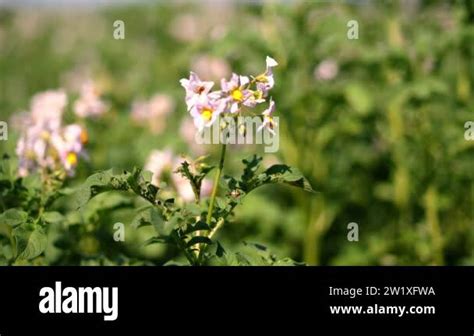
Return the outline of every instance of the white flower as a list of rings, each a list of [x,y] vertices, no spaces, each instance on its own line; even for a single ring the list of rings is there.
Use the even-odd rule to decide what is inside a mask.
[[[273,88],[275,83],[273,75],[273,68],[277,66],[278,64],[274,59],[268,56],[266,58],[266,71],[262,74],[258,76],[255,78],[257,82],[257,89],[262,92],[262,96],[265,97],[268,95],[268,91],[272,89]]]
[[[188,112],[193,107],[196,102],[203,96],[207,96],[212,88],[215,82],[209,81],[201,81],[197,74],[191,71],[189,79],[181,79],[180,81],[181,85],[185,88],[186,96],[185,100],[187,105]]]
[[[228,82],[224,79],[221,80],[221,87],[223,93],[227,94],[230,105],[230,112],[234,113],[238,112],[240,108],[240,104],[245,104],[248,98],[254,94],[246,88],[250,81],[247,76],[240,76],[234,73],[233,73],[231,78]]]
[[[262,112],[263,118],[263,122],[257,130],[257,131],[261,131],[265,127],[270,133],[275,134],[275,133],[274,129],[277,125],[273,118],[272,119],[272,115],[275,110],[275,104],[273,100],[270,100],[270,102],[269,106],[266,110]]]
[[[201,132],[205,127],[209,127],[216,121],[218,116],[223,113],[227,104],[225,99],[214,99],[209,96],[204,95],[199,98],[194,104],[190,112],[191,116],[193,117],[196,128]]]

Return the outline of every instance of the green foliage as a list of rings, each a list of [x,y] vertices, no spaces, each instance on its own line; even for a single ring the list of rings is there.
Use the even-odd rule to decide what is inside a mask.
[[[148,176],[144,176],[140,169],[135,168],[131,173],[126,171],[118,171],[113,169],[92,175],[81,185],[73,196],[71,202],[77,208],[83,208],[92,199],[102,193],[113,191],[121,191],[133,193],[151,204],[136,209],[136,214],[131,223],[132,227],[136,229],[146,226],[151,226],[155,229],[156,235],[146,240],[145,246],[160,243],[172,244],[185,255],[191,265],[205,264],[207,260],[214,257],[205,251],[209,245],[215,244],[211,238],[214,233],[221,227],[244,195],[263,185],[279,183],[292,185],[308,191],[313,191],[309,183],[298,170],[284,165],[274,165],[260,174],[257,173],[262,158],[255,155],[251,158],[243,161],[245,166],[241,179],[237,180],[231,177],[227,177],[229,188],[224,198],[219,198],[217,202],[218,208],[214,213],[209,224],[202,220],[207,214],[203,204],[199,204],[200,200],[197,196],[197,204],[188,204],[181,207],[176,206],[173,199],[164,199],[160,197],[159,189],[152,185]],[[245,265],[284,264],[283,260],[279,261],[262,246],[255,244],[254,247],[259,247],[261,252],[257,257],[252,254],[238,254],[238,264]],[[203,164],[196,175],[191,172],[188,162],[184,161],[176,173],[181,173],[192,185],[196,195],[200,195],[201,183],[203,179],[213,168]],[[217,248],[216,253],[221,254],[221,250]]]

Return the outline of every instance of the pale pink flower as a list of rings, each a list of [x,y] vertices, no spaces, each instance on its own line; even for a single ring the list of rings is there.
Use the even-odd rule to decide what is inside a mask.
[[[200,95],[198,100],[194,103],[190,111],[191,116],[193,117],[196,128],[201,131],[206,127],[210,127],[217,119],[220,114],[224,112],[227,104],[225,99],[213,99],[212,97],[204,95]]]
[[[70,125],[62,128],[62,118],[63,110],[67,103],[67,98],[64,92],[60,90],[58,91],[49,91],[35,95],[32,99],[30,112],[27,118],[24,119],[24,126],[22,130],[22,134],[17,144],[16,151],[19,158],[19,176],[25,176],[38,169],[43,170],[49,170],[53,171],[61,168],[65,170],[68,175],[73,175],[78,162],[78,155],[85,156],[84,144],[87,142],[87,133],[80,125]]]
[[[155,94],[150,100],[148,104],[149,112],[149,118],[153,119],[166,116],[170,114],[174,109],[175,103],[172,97],[168,95],[162,94]]]
[[[315,69],[314,74],[317,80],[324,81],[328,81],[333,79],[338,75],[339,69],[337,62],[331,59],[326,59],[321,62]]]
[[[245,104],[246,100],[254,94],[247,88],[247,87],[250,82],[249,78],[246,76],[240,76],[234,73],[233,73],[231,78],[228,82],[224,79],[221,80],[221,86],[222,92],[228,96],[228,101],[230,105],[230,112],[234,113],[238,112],[240,108],[240,104]]]
[[[148,171],[152,172],[152,183],[157,186],[162,182],[168,183],[169,188],[174,189],[179,197],[185,202],[190,202],[195,199],[195,195],[189,180],[176,171],[184,161],[193,162],[187,158],[173,155],[175,154],[169,149],[162,150],[164,151],[155,150],[150,154],[144,169]],[[202,183],[201,196],[208,196],[212,190],[212,183],[205,178]],[[192,164],[190,169],[193,169]]]
[[[148,101],[141,100],[135,101],[132,105],[131,116],[134,121],[140,124],[144,124],[148,126],[154,134],[159,134],[163,132],[166,126],[166,117],[175,109],[175,102],[171,96],[163,94],[156,94]]]
[[[186,95],[185,99],[187,106],[188,112],[193,107],[197,100],[198,100],[203,96],[207,96],[212,88],[215,82],[209,81],[202,81],[196,73],[190,71],[190,75],[189,79],[181,79],[180,82],[186,91]]]
[[[176,173],[172,175],[172,181],[178,195],[184,202],[190,202],[194,200],[195,198],[194,192],[191,186],[189,181],[179,173]]]
[[[221,78],[229,76],[231,74],[231,70],[229,65],[224,59],[207,55],[201,55],[194,60],[191,67],[199,76],[203,78],[207,78],[215,80],[219,80]]]
[[[195,139],[195,134],[196,136],[197,129],[194,124],[193,120],[190,120],[192,119],[186,117],[182,120],[180,128],[180,134],[183,139],[190,149],[195,155],[202,155],[206,152],[203,146],[198,144]]]
[[[207,178],[203,179],[201,186],[201,197],[208,197],[211,195],[213,188],[213,182],[209,179],[205,179]]]
[[[273,68],[279,65],[278,64],[274,59],[267,55],[266,60],[266,69],[264,73],[256,77],[255,79],[257,82],[257,87],[258,91],[262,92],[262,96],[265,97],[267,96],[269,91],[273,88],[275,83],[273,73]]]
[[[156,150],[152,151],[148,158],[144,168],[146,170],[152,172],[152,182],[155,186],[159,186],[164,172],[170,172],[173,168],[174,162],[173,152],[169,149],[162,150],[164,151]]]
[[[80,126],[76,124],[65,126],[61,133],[54,133],[51,137],[50,143],[54,148],[64,169],[68,175],[73,175],[78,162],[78,157],[81,156],[86,157],[84,146],[87,143],[88,139],[86,131]]]
[[[149,117],[149,106],[147,101],[145,100],[137,100],[132,103],[131,112],[131,117],[135,122],[140,123],[147,121]]]
[[[30,107],[30,114],[33,122],[53,130],[59,128],[62,119],[63,111],[67,103],[67,96],[63,90],[49,90],[35,95],[32,99]]]
[[[105,102],[101,100],[100,95],[98,89],[92,81],[88,81],[82,85],[79,99],[75,102],[74,107],[74,111],[77,116],[81,118],[90,117],[97,117],[102,115],[108,110],[108,106]]]
[[[175,173],[172,176],[173,185],[181,199],[186,202],[190,202],[195,200],[195,195],[189,180],[180,174]],[[208,179],[204,179],[201,184],[200,197],[207,197],[211,194],[212,190],[213,183]],[[185,160],[189,163],[193,161],[188,158],[184,157],[179,157],[175,159],[175,165],[174,172],[178,169]],[[190,167],[192,172],[194,172],[194,169],[191,163]]]
[[[172,36],[181,41],[187,42],[191,42],[203,36],[204,31],[202,27],[201,23],[197,15],[189,14],[183,14],[176,17],[172,22],[170,26],[170,32]]]

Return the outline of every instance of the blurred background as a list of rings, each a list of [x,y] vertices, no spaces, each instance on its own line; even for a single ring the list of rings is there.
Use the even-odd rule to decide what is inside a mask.
[[[474,142],[464,139],[464,123],[474,119],[474,5],[472,1],[253,1],[249,2],[211,1],[140,2],[136,1],[4,1],[0,2],[0,120],[9,122],[9,140],[0,142],[0,153],[9,153],[14,158],[21,113],[29,109],[31,97],[42,91],[63,88],[69,96],[66,119],[75,121],[74,104],[86,83],[92,83],[108,106],[101,117],[81,121],[89,133],[88,160],[81,161],[76,175],[67,182],[72,186],[77,185],[93,172],[112,167],[144,167],[152,150],[167,150],[193,157],[205,154],[217,155],[218,148],[197,146],[193,141],[192,125],[184,103],[184,92],[178,81],[194,70],[204,79],[218,81],[232,73],[258,74],[264,69],[266,56],[270,55],[280,63],[275,72],[276,85],[272,93],[280,120],[280,150],[273,155],[265,154],[259,146],[241,146],[230,149],[224,173],[239,173],[241,160],[254,152],[263,153],[265,165],[282,162],[299,168],[319,193],[312,195],[287,187],[269,186],[248,197],[236,214],[235,222],[223,228],[217,237],[226,246],[238,245],[242,240],[263,243],[277,255],[316,265],[474,265]],[[114,244],[110,237],[115,222],[129,223],[133,217],[132,205],[125,199],[109,195],[90,203],[102,210],[80,220],[73,218],[50,229],[51,245],[40,264],[162,264],[172,253],[163,246],[139,247],[152,234],[146,227],[135,231],[127,224],[125,244]],[[348,223],[358,223],[360,241],[352,242],[347,240]],[[114,39],[114,23],[117,19],[125,23],[125,39]],[[348,24],[352,19],[358,22],[358,39],[348,39]],[[66,199],[57,203],[58,212],[68,210]]]

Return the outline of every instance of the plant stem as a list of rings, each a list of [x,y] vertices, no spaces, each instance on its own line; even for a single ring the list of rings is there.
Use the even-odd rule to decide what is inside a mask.
[[[211,224],[213,211],[216,197],[221,176],[223,169],[225,159],[226,149],[226,144],[223,144],[221,148],[220,158],[218,168],[215,176],[213,188],[207,214],[206,223],[209,227]],[[205,244],[201,244],[198,249],[198,261],[200,264],[203,254],[204,250],[206,246]],[[213,235],[217,231],[218,227],[218,222],[213,230]]]
[[[206,222],[209,226],[211,223],[213,210],[214,206],[220,179],[222,172],[225,158],[226,148],[226,144],[223,144],[221,150],[219,165],[216,173],[212,192],[206,220]]]

